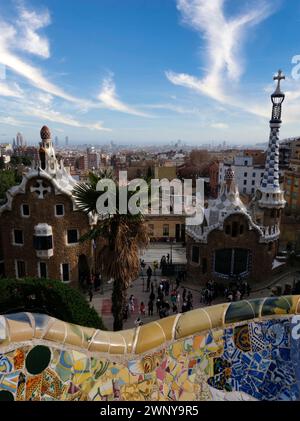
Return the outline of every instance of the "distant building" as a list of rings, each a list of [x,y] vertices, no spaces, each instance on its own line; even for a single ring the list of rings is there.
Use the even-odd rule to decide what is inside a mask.
[[[176,166],[156,166],[154,169],[154,178],[160,180],[164,178],[168,179],[170,181],[177,177],[176,168]]]
[[[260,186],[263,177],[264,171],[264,166],[257,166],[253,164],[253,157],[243,155],[234,157],[233,164],[219,162],[219,185],[221,186],[224,182],[225,175],[228,168],[231,166],[235,173],[235,177],[239,192],[245,194],[249,195],[253,195],[258,187]]]
[[[87,161],[88,169],[92,170],[93,169],[99,169],[101,160],[100,158],[100,154],[96,151],[94,147],[90,147],[92,148],[88,148],[87,153]]]
[[[88,168],[88,159],[87,155],[82,155],[77,158],[77,163],[76,165],[79,170],[85,172]]]

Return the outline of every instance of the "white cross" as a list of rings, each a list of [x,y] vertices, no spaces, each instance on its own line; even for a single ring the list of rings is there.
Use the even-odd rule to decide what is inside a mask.
[[[31,192],[36,192],[38,196],[38,199],[44,199],[44,193],[45,195],[48,191],[49,193],[51,192],[51,188],[50,186],[46,187],[43,186],[43,180],[37,180],[38,187],[36,187],[32,186],[30,189]]]

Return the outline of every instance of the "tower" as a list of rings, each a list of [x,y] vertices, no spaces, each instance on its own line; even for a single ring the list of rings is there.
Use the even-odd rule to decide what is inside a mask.
[[[271,96],[272,106],[272,113],[270,123],[270,134],[264,173],[261,185],[258,189],[256,194],[256,198],[258,206],[257,213],[257,223],[262,226],[266,233],[273,234],[277,233],[277,235],[272,235],[273,239],[278,239],[280,233],[279,228],[281,212],[285,205],[284,193],[279,184],[279,131],[282,123],[281,118],[282,104],[286,95],[280,89],[281,80],[285,79],[285,77],[280,69],[277,75],[272,78],[278,82],[275,91]]]
[[[40,160],[40,165],[41,169],[45,170],[50,174],[55,175],[57,171],[58,162],[57,161],[51,138],[51,134],[50,130],[47,126],[43,126],[41,129],[40,134],[42,142],[40,142],[39,156]]]

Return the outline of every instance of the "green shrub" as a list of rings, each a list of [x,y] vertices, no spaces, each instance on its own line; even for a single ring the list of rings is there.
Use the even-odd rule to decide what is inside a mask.
[[[43,313],[67,322],[89,327],[106,330],[102,320],[94,308],[91,308],[83,296],[79,291],[64,284],[60,281],[45,279],[26,278],[24,279],[0,279],[0,314],[4,314],[25,311],[30,312]]]

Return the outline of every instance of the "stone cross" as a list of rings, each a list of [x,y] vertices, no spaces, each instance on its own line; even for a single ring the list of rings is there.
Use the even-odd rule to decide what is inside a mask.
[[[46,187],[44,187],[43,182],[43,180],[37,180],[38,187],[36,187],[32,186],[30,189],[31,192],[36,192],[38,196],[38,199],[44,199],[44,195],[51,192],[51,188],[50,186]]]

